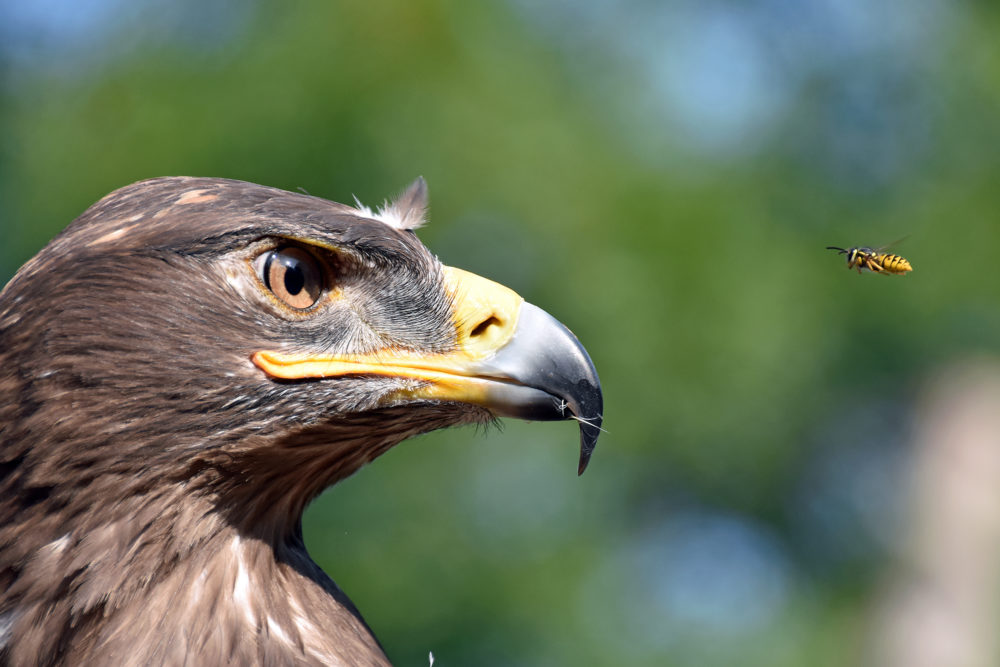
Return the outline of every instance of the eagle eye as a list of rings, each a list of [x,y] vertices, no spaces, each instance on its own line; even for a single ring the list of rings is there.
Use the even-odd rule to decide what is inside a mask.
[[[263,261],[259,269],[263,283],[281,302],[295,309],[307,309],[316,304],[322,294],[323,288],[323,274],[318,260],[306,250],[291,245],[266,252],[260,257]]]

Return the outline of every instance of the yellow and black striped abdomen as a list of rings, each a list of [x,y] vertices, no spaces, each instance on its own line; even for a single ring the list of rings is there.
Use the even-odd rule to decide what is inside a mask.
[[[875,261],[880,265],[884,272],[895,274],[904,274],[912,270],[910,262],[901,256],[893,254],[879,253]]]

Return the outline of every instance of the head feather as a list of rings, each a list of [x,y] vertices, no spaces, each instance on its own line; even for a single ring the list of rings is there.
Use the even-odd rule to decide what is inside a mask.
[[[370,207],[364,205],[355,197],[356,209],[366,217],[378,220],[400,230],[414,230],[425,224],[428,205],[428,190],[426,182],[423,177],[419,177],[391,202],[386,202],[374,213]]]

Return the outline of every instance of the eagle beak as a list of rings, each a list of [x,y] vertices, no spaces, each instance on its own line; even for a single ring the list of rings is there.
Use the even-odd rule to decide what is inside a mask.
[[[582,474],[587,466],[601,430],[603,418],[603,398],[597,372],[587,352],[568,328],[543,310],[527,302],[522,302],[517,323],[510,339],[491,356],[469,364],[468,369],[479,377],[494,380],[486,385],[482,404],[498,415],[529,420],[558,420],[576,418],[580,425],[581,447],[578,473]]]
[[[499,416],[533,420],[575,419],[580,423],[581,445],[578,473],[585,471],[600,433],[603,419],[603,398],[597,372],[586,350],[566,327],[543,310],[527,302],[510,289],[476,275],[450,267],[444,267],[444,284],[452,299],[456,338],[455,350],[444,353],[423,353],[414,350],[386,349],[367,354],[329,355],[286,354],[274,351],[258,351],[251,360],[271,377],[283,379],[310,379],[352,375],[376,375],[418,380],[419,385],[396,392],[392,399],[454,401],[479,405]]]

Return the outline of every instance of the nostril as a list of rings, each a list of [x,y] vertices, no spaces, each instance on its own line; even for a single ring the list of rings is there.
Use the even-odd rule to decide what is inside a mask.
[[[484,335],[492,325],[500,326],[501,322],[496,316],[491,316],[479,324],[470,332],[470,337],[475,338]]]

